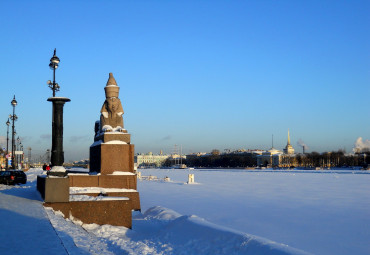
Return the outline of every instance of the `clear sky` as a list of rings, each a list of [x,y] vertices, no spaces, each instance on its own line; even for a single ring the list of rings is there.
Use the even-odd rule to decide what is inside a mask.
[[[370,1],[163,1],[5,1],[0,1],[0,82],[1,86],[0,103],[1,115],[0,136],[6,137],[6,120],[12,109],[10,102],[15,93],[18,102],[16,130],[25,148],[31,147],[34,158],[51,147],[51,103],[45,100],[53,94],[45,82],[53,77],[48,65],[55,47],[61,61],[55,77],[61,88],[57,95],[71,98],[64,108],[64,148],[66,161],[88,158],[89,147],[93,142],[94,122],[99,119],[100,109],[105,99],[104,88],[108,79],[108,73],[112,71],[120,89],[120,97],[123,103],[125,127],[131,135],[137,152],[171,152],[174,144],[181,145],[184,153],[228,149],[269,149],[274,134],[274,147],[280,149],[286,145],[288,128],[291,135],[291,142],[295,149],[301,151],[297,144],[299,138],[313,151],[320,152],[345,148],[349,152],[357,138],[370,139]]]

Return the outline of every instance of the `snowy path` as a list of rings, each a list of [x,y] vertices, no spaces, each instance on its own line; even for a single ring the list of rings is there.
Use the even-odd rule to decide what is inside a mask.
[[[28,185],[12,186],[0,185],[0,224],[1,228],[0,235],[0,248],[1,254],[51,254],[56,255],[63,254],[114,254],[109,249],[109,245],[102,241],[94,235],[90,234],[77,225],[65,220],[60,216],[56,215],[50,210],[46,210],[42,205],[41,198],[35,188],[35,181],[36,175],[29,174],[28,179]]]
[[[2,230],[0,232],[0,249],[2,254],[28,254],[31,252],[34,254],[53,254],[60,255],[68,254],[65,249],[49,221],[42,205],[41,201],[33,200],[13,195],[6,194],[8,190],[3,190],[0,194],[0,225]],[[21,192],[16,192],[24,195],[24,190]]]
[[[110,244],[105,242],[96,236],[92,234],[90,234],[80,226],[75,224],[67,219],[67,221],[60,215],[54,213],[51,209],[47,208],[46,212],[49,218],[59,237],[63,243],[64,247],[68,250],[68,254],[72,255],[77,254],[108,254],[106,255],[115,254],[111,249]],[[126,254],[122,252],[121,254]]]

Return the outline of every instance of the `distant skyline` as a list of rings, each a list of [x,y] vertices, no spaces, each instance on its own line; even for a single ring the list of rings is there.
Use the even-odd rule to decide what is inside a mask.
[[[291,143],[299,153],[298,141],[305,143],[311,151],[321,152],[342,149],[350,152],[360,136],[363,143],[369,142],[370,136],[370,5],[368,1],[136,1],[97,1],[1,1],[1,33],[0,84],[0,144],[6,147],[6,121],[12,110],[10,102],[15,94],[18,102],[16,113],[19,118],[16,124],[17,135],[21,137],[25,150],[31,146],[33,156],[44,154],[51,146],[51,103],[46,101],[53,94],[45,82],[53,77],[48,65],[54,49],[61,61],[56,73],[56,80],[61,88],[57,95],[70,98],[64,109],[64,142],[65,162],[89,157],[89,147],[93,142],[94,124],[99,118],[101,105],[104,101],[104,89],[109,72],[113,73],[120,89],[120,95],[125,113],[123,117],[126,129],[131,133],[136,152],[171,153],[174,144],[181,145],[184,153],[229,149],[269,149],[274,134],[274,148],[281,149],[286,145],[288,128],[290,132]]]

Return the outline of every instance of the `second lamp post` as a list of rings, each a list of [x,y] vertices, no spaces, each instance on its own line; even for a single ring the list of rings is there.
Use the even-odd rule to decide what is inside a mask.
[[[53,175],[59,175],[61,176],[66,175],[65,171],[58,171],[57,168],[66,170],[63,167],[64,160],[63,141],[63,108],[65,103],[70,101],[70,98],[60,97],[55,97],[55,92],[60,90],[60,86],[55,81],[55,71],[58,67],[60,60],[56,55],[56,50],[54,50],[54,54],[50,61],[49,67],[53,70],[53,83],[49,79],[48,83],[49,87],[53,90],[53,97],[46,100],[53,103],[52,108],[53,108],[52,113],[52,140],[51,161],[52,169],[49,173]]]
[[[15,126],[14,122],[16,121],[18,117],[15,114],[15,108],[17,104],[17,102],[14,95],[12,102],[11,100],[11,104],[13,107],[13,114],[9,116],[12,121],[12,156],[11,154],[12,160],[12,169],[15,169],[15,163],[14,159],[15,149]]]

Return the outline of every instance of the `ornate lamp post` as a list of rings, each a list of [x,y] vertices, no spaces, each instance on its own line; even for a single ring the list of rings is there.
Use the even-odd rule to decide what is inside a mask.
[[[6,155],[7,155],[6,160],[6,170],[8,170],[8,156],[9,152],[8,148],[9,142],[9,124],[10,126],[9,117],[6,123],[7,127],[7,140]]]
[[[12,169],[15,169],[14,155],[15,151],[15,139],[14,141],[15,133],[15,127],[14,123],[17,119],[18,118],[15,114],[15,108],[17,104],[17,102],[14,95],[12,102],[11,100],[11,104],[13,107],[13,114],[11,115],[9,115],[9,117],[12,121]]]
[[[53,97],[49,98],[46,100],[52,102],[53,106],[52,115],[52,141],[51,160],[51,164],[54,169],[50,171],[55,175],[65,175],[65,172],[57,171],[55,167],[62,167],[64,162],[63,139],[63,108],[65,103],[70,101],[70,98],[60,97],[55,97],[56,91],[59,91],[60,87],[55,81],[55,71],[58,67],[60,60],[56,55],[56,48],[54,54],[50,61],[49,67],[53,70],[53,82],[49,81],[47,82],[49,86],[53,92]]]

